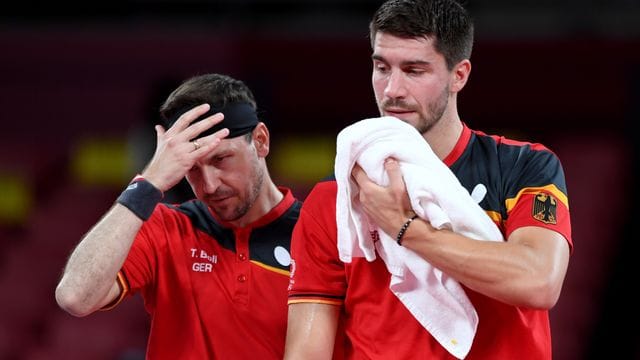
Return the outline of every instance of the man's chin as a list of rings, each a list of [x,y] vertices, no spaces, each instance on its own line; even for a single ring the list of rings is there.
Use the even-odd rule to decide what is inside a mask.
[[[233,211],[232,213],[231,209],[225,206],[216,206],[213,204],[209,204],[209,207],[214,214],[215,214],[218,219],[225,221],[230,221],[234,220]]]
[[[212,209],[215,214],[216,214],[217,218],[221,220],[226,222],[230,222],[234,221],[238,219],[243,216],[239,216],[235,213],[230,212],[226,211],[226,212],[217,211],[214,209]]]

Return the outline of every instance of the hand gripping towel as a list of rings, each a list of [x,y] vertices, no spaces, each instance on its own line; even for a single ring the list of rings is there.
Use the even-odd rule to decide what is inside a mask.
[[[358,162],[371,180],[382,186],[388,185],[389,180],[383,165],[386,158],[393,157],[399,162],[402,174],[414,212],[437,229],[448,229],[476,240],[503,241],[502,235],[497,227],[450,170],[434,153],[426,141],[414,127],[394,117],[381,117],[362,120],[342,129],[337,138],[337,150],[334,170],[338,188],[336,206],[336,217],[338,232],[338,250],[341,261],[350,263],[353,257],[363,257],[370,261],[376,259],[376,251],[383,260],[391,276],[390,289],[424,328],[452,355],[461,359],[465,358],[471,347],[479,321],[476,311],[459,283],[410,250],[398,245],[394,239],[382,231],[366,217],[357,199],[357,187],[351,176],[352,167]],[[378,236],[380,241],[374,241]]]

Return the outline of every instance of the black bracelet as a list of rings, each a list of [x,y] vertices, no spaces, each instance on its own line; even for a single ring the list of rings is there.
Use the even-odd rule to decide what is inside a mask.
[[[402,226],[396,237],[396,241],[399,246],[402,246],[402,238],[412,221],[416,219],[418,216],[416,213],[415,215],[407,220]]]
[[[118,197],[117,202],[131,210],[136,216],[145,221],[151,216],[156,206],[163,197],[163,193],[152,184],[143,178],[138,176],[137,176]]]

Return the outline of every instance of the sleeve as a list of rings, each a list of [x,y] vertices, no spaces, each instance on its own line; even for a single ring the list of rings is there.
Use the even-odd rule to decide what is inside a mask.
[[[113,308],[125,298],[133,295],[138,292],[142,292],[146,302],[151,301],[147,293],[148,289],[152,288],[156,281],[158,265],[158,260],[161,255],[161,245],[168,236],[165,222],[167,207],[160,203],[156,208],[150,218],[143,224],[135,238],[123,265],[118,274],[117,280],[121,290],[121,294],[114,304],[110,304],[108,308]]]
[[[145,291],[149,285],[154,283],[156,276],[155,270],[157,266],[158,253],[157,248],[157,241],[161,236],[165,237],[163,214],[165,208],[161,205],[158,205],[149,219],[145,221],[135,238],[123,265],[117,276],[116,280],[120,289],[120,295],[115,299],[100,310],[105,311],[113,309],[126,298],[140,291]]]
[[[160,204],[149,219],[143,224],[134,241],[123,266],[122,271],[129,287],[130,291],[134,293],[143,289],[150,284],[154,283],[156,278],[157,262],[160,250],[158,247],[164,242],[161,240],[166,238],[166,227],[164,222],[166,207]]]
[[[557,232],[565,237],[571,249],[573,248],[568,198],[563,168],[557,156],[546,148],[539,146],[534,149],[533,147],[524,147],[518,155],[513,167],[503,186],[507,189],[507,195],[505,201],[507,216],[505,223],[506,237],[518,228],[526,226],[540,226]]]
[[[346,282],[344,264],[339,260],[337,246],[337,232],[335,214],[335,205],[336,187],[335,182],[328,181],[320,183],[314,187],[303,204],[299,218],[293,230],[291,250],[292,258],[289,289],[289,304],[307,302],[339,305],[343,304],[346,288]]]

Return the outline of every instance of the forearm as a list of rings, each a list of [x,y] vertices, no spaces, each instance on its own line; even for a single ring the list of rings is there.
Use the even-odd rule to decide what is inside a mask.
[[[130,249],[131,245],[143,222],[126,207],[116,203],[98,223],[86,234],[72,253],[65,268],[64,273],[56,289],[56,299],[59,305],[69,312],[77,316],[84,316],[98,309],[115,298],[116,294],[112,291],[117,274],[124,262]]]
[[[558,299],[568,264],[569,254],[569,246],[565,238],[558,232],[538,226],[524,226],[513,231],[505,242],[475,240],[446,230],[435,230],[426,220],[416,219],[408,227],[402,239],[402,245],[415,252],[431,264],[469,288],[487,296],[511,305],[538,308],[551,308]],[[361,168],[355,166],[352,174],[359,186],[358,198],[366,215],[388,235],[395,238],[409,217],[413,215],[399,165],[396,160],[387,160],[384,165],[389,177],[389,185],[385,187],[379,186],[370,180]]]
[[[528,274],[526,262],[520,258],[527,254],[516,254],[506,255],[514,251],[509,251],[510,244],[503,242],[481,242],[468,239],[452,232],[443,232],[429,241],[416,241],[409,237],[402,242],[404,246],[414,251],[434,266],[466,286],[478,292],[506,303],[516,305],[520,302],[519,298],[526,292],[525,284],[522,280]]]
[[[469,288],[492,298],[511,305],[538,308],[551,308],[558,298],[568,262],[568,247],[565,240],[560,235],[548,230],[532,228],[520,232],[505,242],[481,241],[468,238],[450,231],[436,230],[421,220],[415,222],[406,232],[402,245],[414,251],[430,263]]]

